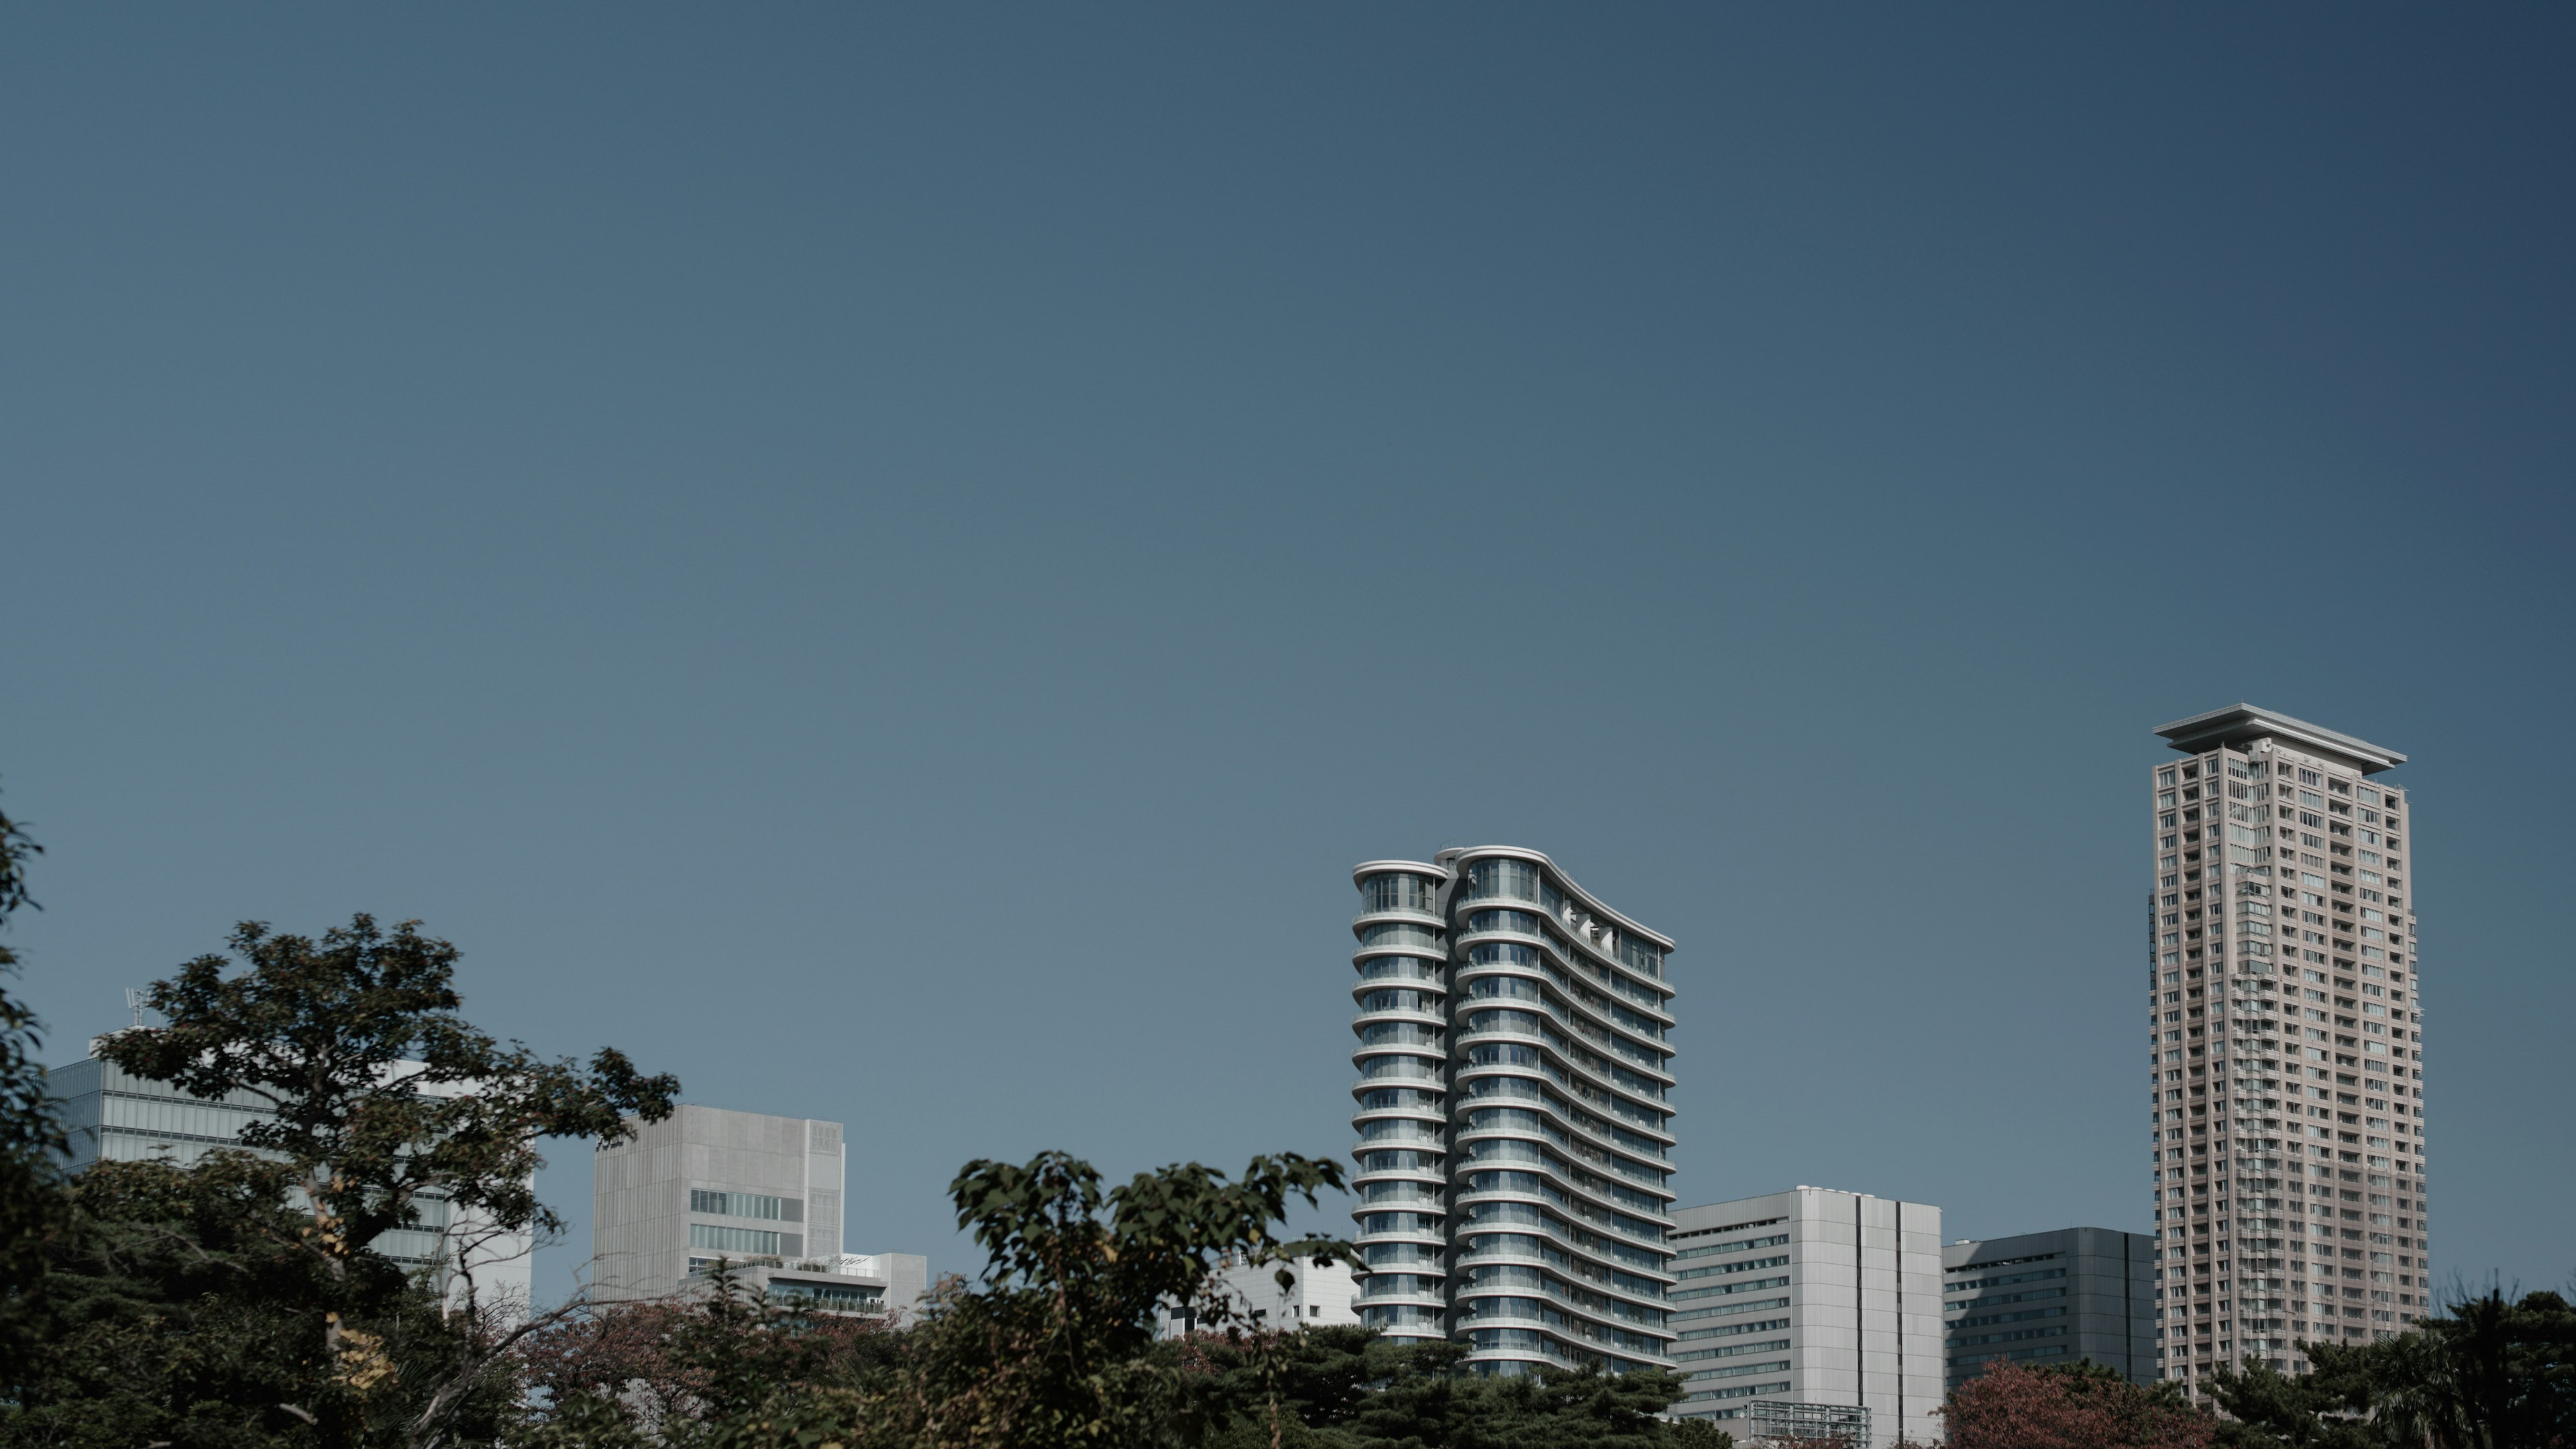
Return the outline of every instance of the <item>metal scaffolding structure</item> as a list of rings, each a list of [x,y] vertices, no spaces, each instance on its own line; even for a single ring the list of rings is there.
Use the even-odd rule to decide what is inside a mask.
[[[1865,1447],[1870,1441],[1870,1412],[1867,1407],[1756,1399],[1747,1405],[1745,1437],[1749,1440],[1794,1443],[1839,1443]]]

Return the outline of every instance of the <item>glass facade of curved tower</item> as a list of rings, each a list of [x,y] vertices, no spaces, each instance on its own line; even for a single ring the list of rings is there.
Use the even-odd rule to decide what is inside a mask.
[[[1369,1270],[1358,1299],[1362,1320],[1397,1338],[1457,1339],[1478,1372],[1520,1372],[1531,1366],[1670,1367],[1665,1295],[1676,1280],[1670,1268],[1670,996],[1663,963],[1674,942],[1608,908],[1535,850],[1492,847],[1441,852],[1433,862],[1371,861],[1354,870],[1363,908],[1355,920],[1357,1241]]]

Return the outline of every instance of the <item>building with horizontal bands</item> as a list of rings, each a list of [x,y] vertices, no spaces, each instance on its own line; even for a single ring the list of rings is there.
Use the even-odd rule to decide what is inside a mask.
[[[1928,1442],[1941,1435],[1936,1412],[1943,1398],[1940,1330],[1941,1211],[1938,1207],[1804,1185],[1782,1192],[1677,1210],[1672,1242],[1677,1283],[1669,1294],[1676,1366],[1687,1389],[1672,1413],[1709,1418],[1739,1437],[1842,1437],[1876,1449],[1904,1440]]]
[[[1671,1085],[1669,939],[1611,908],[1535,850],[1482,847],[1440,851],[1431,862],[1379,860],[1355,868],[1362,910],[1354,920],[1356,1238],[1369,1270],[1358,1294],[1361,1319],[1395,1338],[1462,1342],[1470,1370],[1488,1374],[1596,1364],[1615,1370],[1669,1365]]]
[[[2098,1228],[2065,1229],[1949,1244],[1942,1249],[1943,1338],[1947,1388],[1957,1389],[1997,1360],[2043,1365],[2086,1360],[2115,1369],[2137,1384],[2156,1380],[2154,1297],[2157,1240],[2150,1235]]]
[[[2252,1356],[2293,1374],[2305,1370],[2300,1341],[2358,1344],[2401,1333],[2431,1308],[2422,978],[2411,880],[2419,842],[2408,792],[2383,778],[2407,757],[2352,736],[2244,703],[2167,724],[2156,731],[2180,756],[2148,765],[2151,874],[2147,921],[2151,1215],[2159,1241],[2157,1326],[2162,1373],[2205,1396],[2207,1375]]]

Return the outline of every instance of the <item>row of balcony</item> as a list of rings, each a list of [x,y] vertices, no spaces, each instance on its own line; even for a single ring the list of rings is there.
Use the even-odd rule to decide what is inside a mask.
[[[1548,930],[1534,933],[1505,929],[1487,929],[1453,935],[1452,944],[1463,946],[1472,941],[1488,940],[1535,941],[1567,966],[1608,987],[1627,1000],[1644,1007],[1668,1028],[1673,1024],[1668,1002],[1671,992],[1661,988],[1660,980],[1633,973],[1635,969],[1587,945],[1569,953],[1566,941]]]
[[[1666,1064],[1671,1053],[1653,1043],[1653,1038],[1620,1035],[1625,1028],[1604,1026],[1600,1021],[1560,1008],[1559,1000],[1543,992],[1501,994],[1497,988],[1502,982],[1532,988],[1547,977],[1529,975],[1531,968],[1508,963],[1478,963],[1462,968],[1456,1011],[1461,1015],[1484,1009],[1519,1009],[1546,1013],[1580,1037],[1668,1078],[1672,1075]]]
[[[1625,1119],[1645,1123],[1666,1136],[1664,1124],[1670,1115],[1668,1101],[1658,1092],[1630,1087],[1565,1057],[1561,1052],[1549,1052],[1555,1059],[1476,1061],[1472,1049],[1479,1044],[1506,1048],[1526,1046],[1535,1057],[1548,1048],[1545,1038],[1518,1031],[1490,1029],[1458,1037],[1458,1074],[1462,1077],[1474,1072],[1509,1067],[1538,1070],[1587,1104],[1602,1107]],[[1569,1075],[1570,1071],[1582,1073],[1580,1082]]]

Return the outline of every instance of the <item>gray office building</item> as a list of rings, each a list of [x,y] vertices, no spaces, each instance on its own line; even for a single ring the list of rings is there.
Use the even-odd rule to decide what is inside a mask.
[[[2154,1236],[2101,1228],[2078,1227],[1947,1245],[1942,1251],[1943,1305],[1942,1330],[1947,1388],[1956,1390],[1998,1360],[2044,1365],[2088,1360],[2117,1370],[2133,1382],[2145,1384],[2158,1378],[2154,1280],[2158,1243]]]
[[[683,1105],[661,1123],[630,1122],[633,1136],[594,1152],[593,1291],[604,1300],[655,1298],[695,1290],[719,1261],[776,1297],[802,1297],[826,1309],[874,1314],[910,1312],[927,1289],[927,1258],[908,1254],[852,1254],[844,1251],[845,1150],[841,1123]]]

